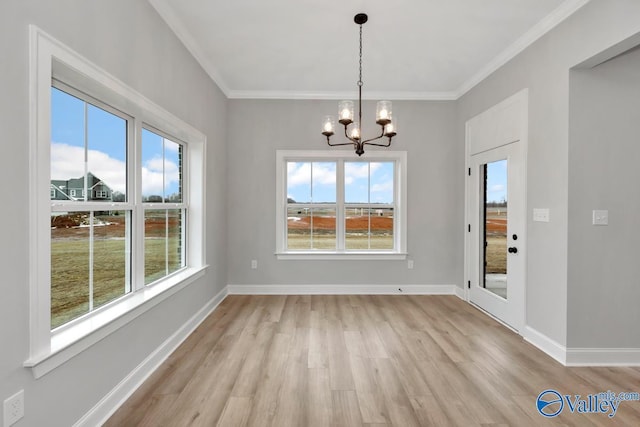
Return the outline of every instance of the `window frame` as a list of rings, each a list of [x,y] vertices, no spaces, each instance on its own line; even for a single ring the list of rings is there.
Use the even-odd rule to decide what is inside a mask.
[[[28,359],[23,363],[39,378],[117,330],[203,276],[207,267],[205,248],[205,207],[206,179],[205,175],[206,135],[165,110],[35,26],[30,25],[30,77],[30,109],[29,218],[31,225],[29,236],[29,297],[30,343]],[[53,205],[66,202],[51,199],[50,157],[51,153],[51,86],[55,79],[99,102],[132,118],[127,130],[132,136],[127,147],[127,175],[127,202],[65,201],[77,210],[82,205],[93,211],[108,206],[110,210],[132,210],[132,224],[131,263],[135,265],[131,279],[132,287],[131,292],[53,330],[50,329],[51,293],[51,244],[50,215]],[[143,125],[158,129],[174,140],[184,144],[186,148],[183,179],[189,183],[183,189],[184,224],[183,231],[186,254],[185,267],[148,285],[144,286],[144,233],[144,210],[141,199],[142,168],[139,156],[140,137]]]
[[[407,169],[406,165],[407,159],[406,151],[391,151],[371,150],[362,158],[354,158],[354,152],[345,150],[326,151],[314,150],[276,150],[276,248],[275,253],[278,260],[352,260],[361,259],[390,260],[407,259],[407,195],[406,184]],[[394,250],[371,249],[367,250],[350,250],[344,248],[345,230],[344,210],[346,205],[344,198],[344,163],[349,161],[376,162],[394,162]],[[336,250],[332,251],[316,249],[302,250],[287,250],[287,162],[336,162]],[[369,203],[366,207],[374,207],[375,203]],[[312,203],[307,206],[312,207]]]

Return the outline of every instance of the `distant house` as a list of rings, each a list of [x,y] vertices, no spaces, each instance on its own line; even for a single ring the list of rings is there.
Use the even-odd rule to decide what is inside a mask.
[[[67,180],[51,180],[50,188],[51,200],[85,200],[85,192],[84,177]],[[87,175],[87,201],[113,201],[113,190],[99,178],[89,172]]]

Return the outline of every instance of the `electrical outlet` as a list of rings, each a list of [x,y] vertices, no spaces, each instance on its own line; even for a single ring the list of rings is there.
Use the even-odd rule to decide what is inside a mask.
[[[20,390],[19,392],[8,398],[4,402],[4,427],[8,427],[14,424],[24,416],[24,390]]]
[[[413,269],[414,267],[414,261],[412,260],[408,260],[407,263],[407,268],[409,269]]]
[[[608,225],[608,210],[593,210],[592,213],[592,224],[595,225]]]
[[[258,267],[258,261],[256,260],[251,260],[251,269],[257,269]]]

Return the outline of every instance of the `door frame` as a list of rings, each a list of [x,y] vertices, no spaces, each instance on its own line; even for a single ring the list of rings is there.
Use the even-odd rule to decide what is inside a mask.
[[[522,291],[520,296],[516,292],[516,298],[508,301],[517,305],[516,309],[519,314],[509,324],[501,319],[497,319],[521,334],[525,326],[526,316],[527,240],[528,211],[527,206],[527,158],[528,136],[528,89],[524,89],[465,122],[465,198],[464,295],[464,299],[472,304],[471,299],[470,288],[474,279],[474,268],[477,268],[478,261],[475,257],[476,252],[473,245],[478,241],[479,227],[471,228],[474,221],[474,215],[477,215],[474,197],[478,189],[473,188],[471,176],[472,156],[484,152],[513,143],[517,143],[521,152],[523,188],[523,229],[519,231],[519,256],[524,257],[522,276]]]

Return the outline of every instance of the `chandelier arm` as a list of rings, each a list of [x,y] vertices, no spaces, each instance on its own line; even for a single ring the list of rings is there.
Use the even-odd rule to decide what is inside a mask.
[[[360,141],[360,139],[358,138],[354,138],[348,135],[348,126],[346,123],[344,126],[344,133],[345,137],[349,140],[355,145],[359,143]]]
[[[391,145],[391,141],[392,137],[388,137],[388,142],[385,144],[383,144],[368,142],[371,141],[371,140],[363,142],[363,146],[364,144],[368,145],[384,147],[388,147]],[[376,140],[380,138],[378,138],[373,139]]]
[[[337,146],[352,145],[356,145],[352,142],[338,143],[330,143],[328,140],[328,145],[331,146]]]
[[[376,137],[369,139],[365,140],[362,142],[363,144],[368,143],[371,141],[373,141],[381,138],[385,136],[385,126],[382,126],[382,129],[380,135]],[[372,145],[374,144],[369,144]]]
[[[327,142],[329,146],[337,146],[352,145],[356,148],[359,143],[359,140],[354,138],[350,137],[347,132],[348,125],[346,124],[344,125],[344,129],[345,137],[351,142],[337,143],[331,143],[330,140],[330,135],[327,136]]]

